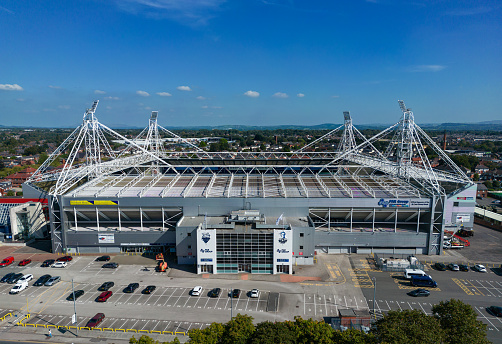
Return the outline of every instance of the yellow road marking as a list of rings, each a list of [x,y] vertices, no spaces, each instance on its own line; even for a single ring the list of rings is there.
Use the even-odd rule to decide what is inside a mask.
[[[480,290],[469,281],[464,280],[462,279],[455,281],[457,279],[453,279],[455,283],[461,287],[468,295],[476,295],[485,296]],[[470,291],[471,293],[469,294],[466,290],[466,289]]]

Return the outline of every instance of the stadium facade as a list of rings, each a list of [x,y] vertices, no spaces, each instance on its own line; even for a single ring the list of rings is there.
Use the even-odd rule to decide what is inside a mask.
[[[69,253],[172,252],[181,264],[196,264],[198,273],[292,273],[293,265],[313,264],[316,252],[343,253],[441,254],[444,229],[472,228],[476,193],[476,186],[414,122],[413,113],[400,102],[403,114],[399,122],[370,138],[366,138],[354,127],[349,112],[344,113],[344,124],[295,152],[208,152],[157,124],[157,112],[152,113],[148,127],[134,139],[128,139],[99,122],[95,115],[97,101],[84,114],[83,122],[39,169],[22,188],[27,197],[48,193],[53,251]],[[64,168],[55,172],[47,169],[57,156],[66,152],[68,156]],[[337,141],[337,150],[332,152],[311,152],[315,146],[328,141]],[[166,135],[185,147],[181,151],[165,149]],[[424,147],[429,147],[440,162],[439,168],[432,168]],[[110,139],[128,143],[127,147],[119,152],[111,150]],[[372,145],[377,139],[387,143],[386,152],[381,152]],[[83,151],[86,157],[85,161],[77,161],[77,154]]]

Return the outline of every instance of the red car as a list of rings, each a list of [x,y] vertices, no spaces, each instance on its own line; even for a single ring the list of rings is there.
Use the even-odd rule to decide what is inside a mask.
[[[102,322],[105,317],[106,316],[102,313],[97,313],[94,317],[89,320],[86,326],[86,327],[91,328],[93,328],[97,326]]]
[[[14,261],[14,257],[10,256],[6,258],[1,262],[0,263],[0,267],[4,267],[9,265],[13,263]]]
[[[102,293],[98,296],[97,302],[106,302],[112,295],[113,294],[112,291],[106,291]]]
[[[62,261],[67,262],[72,261],[72,257],[70,256],[65,256],[58,258],[57,261]]]
[[[30,259],[25,259],[21,261],[20,261],[18,265],[20,266],[24,266],[30,263],[31,263],[32,260]]]

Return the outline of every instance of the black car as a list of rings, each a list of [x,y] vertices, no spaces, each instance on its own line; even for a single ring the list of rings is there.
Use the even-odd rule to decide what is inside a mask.
[[[55,260],[53,259],[47,259],[49,260],[45,260],[42,264],[41,267],[50,267],[53,263],[54,265]]]
[[[446,271],[446,267],[445,264],[441,263],[437,262],[439,263],[435,263],[434,266],[434,268],[439,271]]]
[[[152,285],[148,286],[141,292],[144,294],[151,294],[156,288],[156,286]]]
[[[114,286],[114,282],[108,281],[110,282],[104,282],[98,289],[98,291],[108,291],[110,288]]]
[[[18,282],[24,275],[22,273],[18,273],[13,275],[7,280],[7,283],[12,284],[14,284]]]
[[[233,289],[232,291],[232,295],[230,295],[234,298],[239,298],[240,294],[241,294],[241,290],[239,289]]]
[[[16,273],[10,272],[12,273],[9,273],[2,277],[0,280],[1,283],[5,283]]]
[[[220,296],[221,290],[220,288],[213,288],[212,290],[208,292],[208,296],[212,298],[216,298]]]
[[[137,283],[131,283],[122,291],[125,293],[133,293],[139,286],[139,284]]]
[[[52,276],[47,274],[45,275],[43,275],[32,285],[37,286],[43,286]]]
[[[84,290],[76,290],[74,294],[72,293],[74,292],[70,293],[70,294],[67,298],[68,301],[73,301],[77,299],[84,294]]]
[[[465,272],[469,271],[469,267],[467,265],[463,264],[459,264],[458,267],[459,265],[459,270],[462,271],[467,271]]]
[[[423,289],[417,289],[412,291],[411,291],[407,293],[409,295],[415,297],[426,297],[430,295],[430,291]]]
[[[496,306],[491,306],[486,308],[486,310],[491,314],[498,317],[502,317],[502,307]]]
[[[102,266],[102,268],[114,268],[112,269],[118,268],[119,264],[114,262],[109,262],[111,263],[107,263]]]
[[[110,260],[110,256],[103,256],[96,258],[96,261],[108,261]]]

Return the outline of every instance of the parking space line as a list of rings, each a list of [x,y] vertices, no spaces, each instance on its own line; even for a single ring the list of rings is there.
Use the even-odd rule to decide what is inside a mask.
[[[485,315],[483,311],[482,313],[479,308],[480,307],[475,307],[477,311],[478,311],[480,315],[490,323],[492,327],[494,327],[497,332],[501,331],[494,325],[493,324]]]

